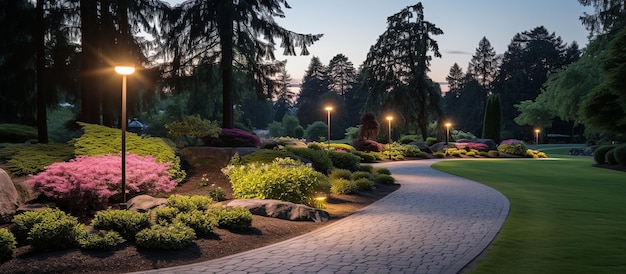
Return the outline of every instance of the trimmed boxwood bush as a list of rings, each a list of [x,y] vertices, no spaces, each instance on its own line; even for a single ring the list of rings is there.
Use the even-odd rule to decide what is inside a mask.
[[[371,153],[360,151],[354,150],[356,151],[352,151],[351,153],[359,157],[360,157],[360,162],[363,163],[372,163],[376,162],[376,156]]]
[[[84,236],[86,232],[84,225],[78,222],[77,218],[67,215],[66,217],[59,219],[44,218],[41,222],[35,224],[32,228],[29,233],[30,247],[35,250],[55,250],[78,246],[78,240]]]
[[[38,135],[37,130],[35,127],[17,124],[0,124],[0,143],[22,143],[26,142],[30,140],[37,139]]]
[[[395,183],[395,178],[392,177],[392,176],[385,174],[376,174],[375,177],[376,182],[386,185],[394,185]]]
[[[102,230],[110,230],[118,232],[124,239],[131,241],[135,240],[135,237],[138,232],[151,226],[149,213],[142,213],[126,210],[114,210],[110,209],[102,211],[97,212],[91,222],[91,226],[95,229]]]
[[[354,181],[354,183],[355,187],[360,190],[365,191],[370,191],[374,189],[374,187],[375,183],[369,179],[367,178],[360,178]]]
[[[4,228],[0,228],[0,262],[10,259],[11,259],[16,248],[17,243],[14,236],[8,229]]]
[[[351,171],[357,171],[359,168],[359,164],[361,160],[360,157],[350,153],[342,152],[329,151],[328,154],[332,162],[332,165],[337,168],[350,170]]]
[[[234,197],[238,199],[274,199],[296,203],[311,205],[314,192],[328,192],[330,187],[328,183],[328,177],[303,164],[304,163],[287,158],[279,158],[269,164],[249,164],[238,166],[229,165],[222,170],[229,178],[232,185]]]
[[[125,241],[118,232],[112,231],[108,231],[94,230],[86,234],[78,240],[79,245],[82,249],[91,250],[114,250],[117,246]]]
[[[196,210],[186,212],[182,212],[177,215],[172,223],[177,223],[179,222],[193,229],[196,235],[206,235],[212,232],[213,228],[217,227],[218,223],[218,219],[213,215],[207,214],[204,211]]]
[[[373,173],[374,169],[375,168],[371,165],[361,165],[359,170],[364,172]]]
[[[208,209],[208,214],[214,216],[218,223],[218,227],[223,229],[238,230],[244,230],[250,228],[252,223],[252,214],[249,209],[239,206],[230,207],[226,206],[215,206]]]
[[[181,212],[188,212],[196,210],[201,211],[207,210],[211,205],[213,201],[210,197],[206,196],[196,195],[191,196],[181,195],[171,195],[168,199],[168,204],[170,207],[177,208]]]
[[[180,212],[180,210],[176,208],[168,207],[164,207],[162,208],[157,208],[152,211],[154,215],[155,220],[157,224],[163,224],[172,223],[173,221]]]
[[[337,178],[335,179],[331,179],[330,181],[331,187],[330,192],[336,194],[348,194],[352,193],[352,192],[355,187],[354,182],[350,180],[341,178]]]
[[[614,148],[608,151],[605,155],[605,162],[608,164],[613,165],[617,165],[618,163],[617,159],[615,155],[615,154],[617,147]]]
[[[372,173],[377,174],[382,174],[391,175],[391,173],[389,169],[385,168],[375,168],[372,172]]]
[[[329,175],[330,180],[331,179],[337,179],[341,178],[349,180],[352,173],[350,170],[342,169],[333,169]]]
[[[372,173],[363,171],[359,171],[351,174],[350,179],[354,181],[355,181],[362,178],[371,179],[372,175]]]
[[[333,163],[328,155],[326,151],[317,150],[313,150],[308,148],[302,148],[290,147],[286,150],[296,155],[311,161],[315,170],[324,174],[327,174],[330,169],[333,165]]]
[[[136,234],[136,242],[139,247],[143,248],[152,249],[173,250],[182,249],[190,245],[195,241],[196,237],[194,230],[179,222],[165,225],[156,225],[142,230]]]
[[[37,224],[49,219],[50,220],[58,220],[67,218],[71,217],[64,212],[57,209],[47,208],[42,210],[36,211],[32,211],[24,212],[14,216],[12,220],[13,224],[11,231],[14,235],[19,245],[25,245],[29,243],[28,235],[33,227]]]
[[[298,160],[298,157],[291,153],[285,151],[279,150],[273,150],[266,149],[258,151],[242,156],[240,163],[243,164],[247,164],[255,162],[260,163],[271,163],[274,159],[279,158],[290,158]]]
[[[626,145],[620,145],[622,146],[618,146],[615,150],[614,155],[618,163],[623,166],[626,166]]]
[[[606,156],[607,152],[617,147],[617,145],[604,145],[606,146],[601,146],[594,150],[593,157],[595,162],[599,164],[603,164],[606,163]]]

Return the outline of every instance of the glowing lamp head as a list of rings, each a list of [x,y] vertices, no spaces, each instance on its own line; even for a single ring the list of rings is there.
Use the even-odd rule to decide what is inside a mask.
[[[135,72],[135,68],[132,66],[116,66],[115,69],[116,73],[120,74],[121,75],[129,75],[134,73]]]
[[[388,116],[385,118],[389,121],[393,120],[393,117],[392,116]]]
[[[326,109],[324,110],[328,111],[332,111],[333,109],[334,108],[329,106],[324,108]]]

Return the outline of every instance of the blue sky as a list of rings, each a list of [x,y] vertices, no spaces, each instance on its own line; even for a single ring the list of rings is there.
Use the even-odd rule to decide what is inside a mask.
[[[476,50],[479,41],[484,35],[490,41],[497,54],[503,54],[514,35],[542,25],[562,38],[565,43],[577,42],[581,48],[586,45],[588,33],[578,19],[585,11],[591,13],[592,9],[579,4],[577,0],[476,0],[472,1],[460,0],[423,0],[425,19],[443,30],[444,34],[434,37],[439,45],[442,58],[435,58],[431,63],[430,77],[437,82],[444,82],[451,66],[456,62],[466,71],[469,60]],[[287,70],[296,83],[300,83],[313,55],[317,56],[326,65],[335,54],[343,53],[357,68],[364,61],[369,49],[386,29],[386,18],[407,6],[415,4],[419,1],[395,0],[289,0],[290,9],[285,9],[286,18],[276,20],[284,27],[299,33],[321,33],[325,35],[309,49],[311,56],[281,56],[282,50],[277,48],[276,57],[281,60],[287,59]],[[183,2],[179,0],[169,0],[172,5]]]

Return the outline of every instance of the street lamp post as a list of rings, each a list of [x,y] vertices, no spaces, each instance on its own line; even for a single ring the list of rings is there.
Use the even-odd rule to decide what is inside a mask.
[[[538,150],[538,139],[540,130],[539,129],[535,129],[535,141],[536,147]]]
[[[121,117],[121,132],[122,136],[121,157],[121,179],[122,203],[119,205],[126,209],[126,139],[126,127],[127,123],[126,116],[126,95],[127,79],[127,75],[134,73],[135,69],[133,66],[116,66],[115,69],[116,73],[122,75],[122,94]]]
[[[331,125],[331,114],[330,114],[333,109],[331,106],[327,106],[325,109],[327,112],[328,113],[327,118],[327,129],[328,127],[327,141],[328,149],[330,149],[330,143]]]
[[[391,122],[393,118],[392,116],[387,116],[386,118],[388,121],[388,149],[390,161],[392,159],[391,150]]]
[[[449,132],[451,126],[451,122],[450,124],[449,122],[445,124],[446,130],[446,135],[445,142],[446,146],[448,144]]]

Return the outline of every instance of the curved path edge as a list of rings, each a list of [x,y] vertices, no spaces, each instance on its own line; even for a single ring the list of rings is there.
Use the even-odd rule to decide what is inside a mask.
[[[489,246],[500,230],[508,214],[510,206],[508,199],[495,189],[467,179],[434,170],[429,166],[443,159],[422,160],[379,163],[374,166],[389,168],[401,187],[393,193],[339,221],[291,239],[259,248],[203,262],[135,273],[459,273]]]

